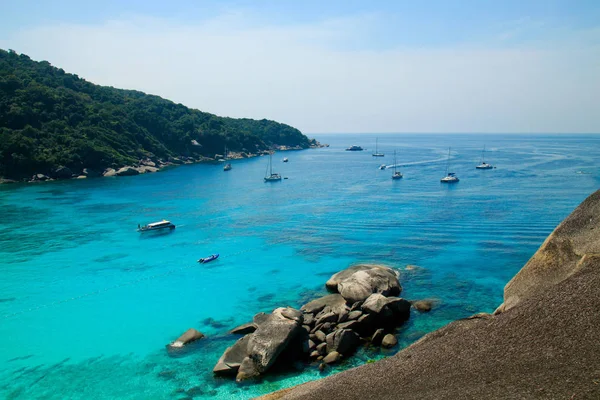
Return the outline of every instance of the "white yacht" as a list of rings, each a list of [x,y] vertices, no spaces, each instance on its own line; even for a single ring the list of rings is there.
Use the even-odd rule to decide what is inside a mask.
[[[344,149],[347,151],[363,151],[364,149],[360,146],[356,145],[352,145],[351,147]]]
[[[459,182],[459,179],[454,172],[450,172],[449,166],[450,154],[450,149],[449,147],[447,164],[446,171],[446,176],[440,180],[443,183],[455,183]]]
[[[494,167],[490,164],[489,164],[484,161],[485,146],[485,144],[482,152],[481,163],[481,164],[476,166],[476,169],[493,169]]]
[[[454,172],[449,172],[445,177],[441,179],[441,182],[444,183],[454,183],[459,182],[459,178],[457,177],[456,176]]]
[[[385,170],[387,168],[386,164],[381,164],[379,167],[380,170]]]
[[[166,230],[170,230],[175,229],[175,225],[171,223],[172,222],[166,220],[162,220],[162,221],[152,223],[142,226],[138,225],[138,231],[141,232],[155,231]]]

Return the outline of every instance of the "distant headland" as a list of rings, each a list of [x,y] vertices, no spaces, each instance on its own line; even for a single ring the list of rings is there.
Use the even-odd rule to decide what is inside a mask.
[[[26,55],[0,49],[0,182],[60,179],[118,175],[131,175],[156,171],[165,166],[216,160],[228,149],[229,158],[245,158],[267,153],[272,150],[294,150],[321,146],[316,140],[310,139],[294,127],[269,120],[238,119],[222,117],[192,109],[159,97],[136,91],[96,85],[43,61],[33,61]]]

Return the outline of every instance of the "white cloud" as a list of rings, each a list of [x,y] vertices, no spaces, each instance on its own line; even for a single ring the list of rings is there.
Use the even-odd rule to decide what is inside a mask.
[[[236,117],[268,118],[291,124],[306,132],[600,132],[600,114],[596,109],[600,101],[600,55],[597,31],[590,31],[588,40],[573,44],[567,38],[559,44],[546,43],[510,48],[485,47],[404,48],[370,51],[353,49],[353,43],[360,41],[377,21],[376,16],[333,20],[307,25],[286,27],[253,24],[243,14],[229,13],[219,18],[192,25],[180,25],[175,21],[145,18],[111,21],[95,26],[69,25],[46,26],[18,32],[6,40],[0,40],[0,47],[14,49],[38,60],[43,59],[98,84],[141,90],[215,114]]]

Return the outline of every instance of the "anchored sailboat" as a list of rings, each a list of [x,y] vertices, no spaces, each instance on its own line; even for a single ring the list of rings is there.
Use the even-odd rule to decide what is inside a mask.
[[[393,180],[402,179],[403,177],[402,173],[399,171],[397,171],[397,167],[396,152],[394,149],[394,167],[393,165],[394,172],[392,176],[392,178]]]
[[[272,153],[269,153],[269,162],[267,167],[268,175],[266,172],[264,179],[265,182],[281,181],[281,175],[277,173],[273,173],[272,166]]]
[[[484,146],[482,151],[481,164],[476,166],[476,169],[490,169],[495,168],[490,164],[489,164],[484,161],[485,145]]]
[[[376,149],[374,153],[371,155],[374,157],[384,157],[384,155],[383,153],[379,153],[378,150],[378,138],[376,138]]]
[[[454,172],[449,172],[450,151],[450,147],[449,147],[447,163],[446,170],[446,176],[440,180],[443,183],[455,183],[459,182],[459,178],[457,177],[456,176]]]

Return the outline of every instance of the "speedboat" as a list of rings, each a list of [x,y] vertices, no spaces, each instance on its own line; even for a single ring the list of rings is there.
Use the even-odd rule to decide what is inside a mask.
[[[442,178],[441,181],[443,183],[454,183],[459,182],[459,178],[457,177],[456,177],[455,173],[451,172],[449,172],[446,177]]]
[[[354,145],[350,147],[345,149],[347,151],[361,151],[365,150],[360,146]]]
[[[202,264],[210,262],[217,259],[219,256],[219,254],[213,254],[205,258],[200,258],[197,262]]]
[[[138,231],[140,232],[157,231],[166,230],[170,230],[175,229],[176,226],[169,221],[165,220],[160,221],[152,223],[142,226],[138,225]]]
[[[223,170],[226,171],[228,171],[232,169],[232,167],[230,163],[228,163],[224,166]]]
[[[384,164],[381,164],[379,167],[380,170],[384,170],[388,167]]]
[[[285,163],[287,163],[289,161],[287,157],[285,157],[285,159],[284,157],[282,161]]]

